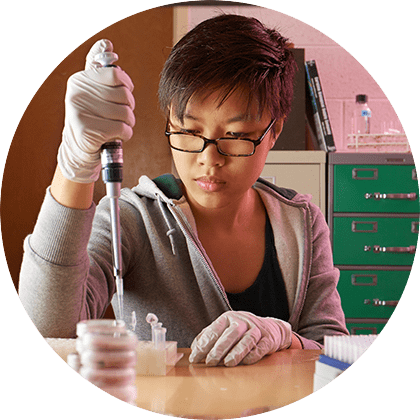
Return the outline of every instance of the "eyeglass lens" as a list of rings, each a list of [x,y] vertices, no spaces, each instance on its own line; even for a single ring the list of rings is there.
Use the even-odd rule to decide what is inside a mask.
[[[216,142],[219,152],[229,155],[250,155],[254,153],[254,143],[249,141],[237,139],[218,139]],[[200,137],[189,134],[180,134],[176,133],[170,135],[170,142],[171,146],[179,150],[190,152],[201,152],[205,145],[205,141]]]

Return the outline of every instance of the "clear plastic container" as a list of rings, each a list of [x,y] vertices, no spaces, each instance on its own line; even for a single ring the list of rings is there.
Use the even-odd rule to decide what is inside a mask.
[[[103,386],[126,386],[132,384],[134,384],[136,375],[136,370],[131,368],[123,369],[116,368],[114,369],[94,369],[86,366],[82,366],[79,372],[81,376],[102,389]]]
[[[137,356],[136,349],[138,342],[137,336],[132,332],[127,330],[124,322],[119,320],[90,320],[79,322],[77,326],[77,333],[76,348],[80,363],[79,374],[87,380],[113,396],[134,405],[137,394],[135,385]],[[76,363],[76,358],[70,359],[70,363]]]
[[[138,341],[137,337],[134,333],[127,331],[125,333],[107,334],[103,334],[96,332],[85,332],[83,336],[78,338],[76,347],[80,353],[86,350],[99,351],[129,351],[135,349]]]
[[[136,351],[107,352],[87,350],[87,351],[82,352],[80,359],[80,363],[84,366],[92,368],[133,368],[136,366],[137,356]]]
[[[138,375],[153,376],[165,376],[167,371],[166,360],[166,349],[164,348],[160,349],[155,347],[155,343],[151,341],[140,341],[137,347],[137,363],[136,370]]]
[[[81,365],[80,355],[77,353],[71,353],[67,355],[67,364],[73,369],[77,372],[79,372]]]
[[[94,320],[88,320],[80,321],[77,325],[76,330],[78,338],[79,337],[83,336],[85,332],[111,333],[121,333],[126,332],[126,326],[125,322],[121,320],[101,319]]]

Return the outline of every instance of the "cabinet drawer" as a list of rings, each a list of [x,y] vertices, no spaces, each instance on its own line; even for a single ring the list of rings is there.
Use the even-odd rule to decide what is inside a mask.
[[[355,323],[351,322],[353,323],[347,323],[346,326],[350,334],[355,335],[360,335],[379,334],[382,330],[386,324],[387,323],[371,323],[373,322],[365,323]]]
[[[418,236],[419,222],[419,218],[403,217],[379,217],[373,214],[372,218],[364,217],[334,217],[333,222],[333,254],[334,264],[339,265],[412,265],[414,258],[414,254]]]
[[[260,176],[280,187],[290,188],[302,194],[311,194],[313,203],[320,207],[324,215],[326,214],[326,201],[325,190],[326,175],[325,171],[326,153],[321,151],[270,151],[267,157],[265,165]]]
[[[401,213],[419,213],[419,207],[417,173],[414,165],[402,165],[398,166],[382,165],[334,165],[334,203],[333,208],[334,212],[355,212],[362,213],[366,212]]]
[[[343,310],[346,318],[389,318],[392,314],[402,294],[411,271],[396,271],[370,270],[366,271],[356,270],[340,270],[340,279],[337,288],[341,298]]]

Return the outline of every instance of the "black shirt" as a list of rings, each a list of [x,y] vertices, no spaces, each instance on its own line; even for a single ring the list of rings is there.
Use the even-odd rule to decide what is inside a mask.
[[[289,318],[289,310],[287,300],[287,296],[283,278],[278,261],[274,241],[274,236],[270,221],[267,214],[266,220],[265,239],[265,253],[263,265],[254,283],[244,291],[239,293],[227,293],[228,298],[232,308],[237,311],[241,310],[250,312],[258,316],[267,317],[271,317],[287,321]]]

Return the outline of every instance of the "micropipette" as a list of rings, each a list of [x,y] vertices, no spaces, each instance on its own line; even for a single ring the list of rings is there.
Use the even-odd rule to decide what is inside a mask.
[[[110,201],[110,212],[113,258],[114,275],[116,283],[116,290],[118,305],[118,310],[117,319],[123,320],[123,290],[122,267],[121,234],[118,198],[120,197],[121,185],[123,177],[123,163],[122,140],[114,139],[116,140],[104,144],[101,149],[102,178],[106,186],[106,194]],[[105,52],[96,55],[94,60],[104,67],[109,67],[114,66],[113,63],[118,60],[118,55],[113,52]]]

